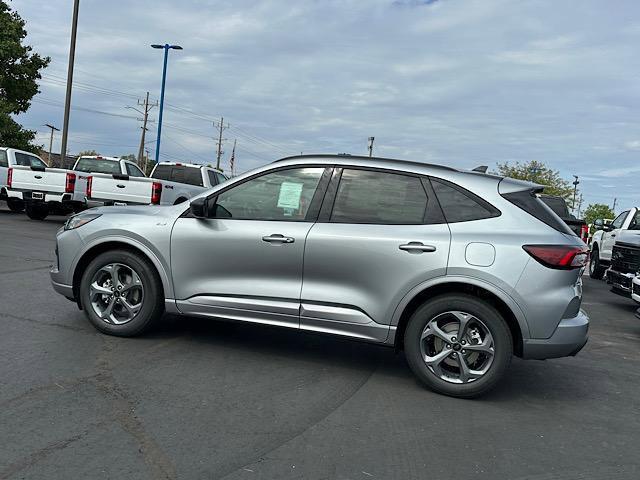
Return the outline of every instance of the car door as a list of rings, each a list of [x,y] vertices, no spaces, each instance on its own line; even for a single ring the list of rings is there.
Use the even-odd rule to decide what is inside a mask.
[[[231,185],[227,188],[216,192],[208,199],[208,218],[195,218],[186,214],[174,224],[171,242],[171,266],[178,308],[184,313],[219,317],[294,327],[298,328],[303,255],[306,237],[317,216],[323,193],[329,180],[330,170],[323,166],[283,167]]]
[[[305,248],[300,325],[302,329],[331,332],[364,339],[382,342],[387,338],[393,313],[400,301],[413,287],[431,278],[445,274],[450,243],[450,232],[428,182],[419,176],[393,171],[347,167],[335,169],[318,221],[309,232]]]
[[[610,231],[603,231],[602,244],[600,258],[606,260],[610,260],[612,253],[612,249],[616,239],[620,232],[629,213],[629,211],[626,211],[617,216],[610,225]]]

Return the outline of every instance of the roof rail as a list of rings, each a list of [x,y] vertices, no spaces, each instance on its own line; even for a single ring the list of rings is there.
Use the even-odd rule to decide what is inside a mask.
[[[276,163],[288,160],[299,159],[312,159],[317,158],[328,159],[333,158],[342,160],[347,159],[351,160],[352,159],[370,161],[394,162],[404,164],[405,164],[438,168],[450,171],[459,171],[458,169],[449,166],[408,160],[390,158],[380,157],[372,157],[361,155],[355,155],[341,153],[337,154],[313,154],[295,155],[282,158],[276,160],[271,163]]]

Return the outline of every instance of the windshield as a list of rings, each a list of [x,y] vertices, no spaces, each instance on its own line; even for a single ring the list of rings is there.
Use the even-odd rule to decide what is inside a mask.
[[[75,170],[80,172],[93,173],[116,174],[120,174],[120,162],[118,161],[104,159],[86,158],[81,158],[77,163]]]

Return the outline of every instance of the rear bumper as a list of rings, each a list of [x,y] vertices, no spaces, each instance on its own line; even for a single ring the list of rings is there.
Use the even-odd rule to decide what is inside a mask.
[[[530,359],[541,359],[556,358],[576,355],[584,346],[587,342],[588,338],[589,319],[586,313],[581,309],[575,318],[562,319],[552,336],[546,339],[525,339],[523,343],[523,358]]]
[[[112,206],[116,205],[118,206],[135,205],[140,206],[148,204],[135,202],[118,201],[102,199],[89,199],[85,197],[85,204],[87,208],[101,207],[108,206]]]
[[[25,191],[6,189],[7,198],[13,198],[26,201],[41,202],[47,203],[51,202],[58,203],[67,203],[73,201],[73,193],[51,193],[43,192]],[[38,194],[42,195],[41,199]]]

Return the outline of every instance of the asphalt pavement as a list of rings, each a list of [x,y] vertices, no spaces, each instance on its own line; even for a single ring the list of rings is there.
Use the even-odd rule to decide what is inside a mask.
[[[131,340],[97,334],[74,304],[53,292],[47,271],[54,258],[54,234],[65,219],[53,216],[40,223],[7,211],[3,202],[0,208],[0,479],[116,478],[121,479],[426,479],[611,480],[640,478],[640,328],[632,300],[612,294],[605,283],[585,278],[583,305],[591,317],[590,341],[577,357],[538,362],[515,359],[507,376],[496,390],[479,400],[460,400],[438,395],[421,386],[412,376],[402,355],[384,347],[270,327],[167,316],[154,332]]]

